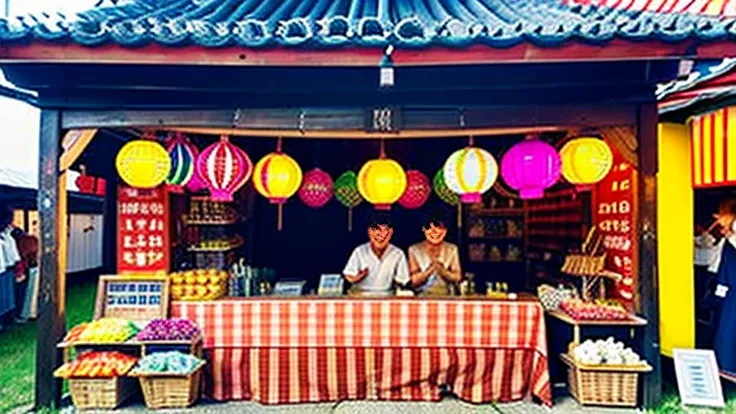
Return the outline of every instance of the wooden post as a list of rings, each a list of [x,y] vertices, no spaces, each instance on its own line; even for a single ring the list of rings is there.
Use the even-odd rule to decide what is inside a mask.
[[[662,381],[659,328],[659,293],[657,256],[658,252],[656,235],[657,217],[658,134],[657,127],[658,114],[656,103],[649,103],[640,105],[638,112],[639,168],[638,195],[639,279],[639,304],[642,315],[649,321],[643,329],[643,356],[653,368],[652,372],[644,376],[644,388],[643,403],[646,408],[654,408],[660,401],[662,390]]]
[[[61,394],[61,381],[54,378],[52,374],[62,360],[62,352],[56,348],[56,343],[62,340],[65,332],[65,281],[67,241],[66,228],[66,173],[59,173],[60,146],[60,111],[45,109],[41,111],[41,119],[39,143],[39,176],[38,207],[41,227],[40,248],[40,288],[38,304],[36,359],[35,408],[58,406]]]

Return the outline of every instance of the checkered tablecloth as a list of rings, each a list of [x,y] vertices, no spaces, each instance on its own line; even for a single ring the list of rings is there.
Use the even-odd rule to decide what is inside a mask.
[[[212,302],[174,302],[171,316],[192,319],[203,329],[204,345],[209,361],[207,391],[215,399],[252,399],[265,403],[325,401],[356,398],[437,400],[440,385],[448,385],[459,397],[472,402],[511,401],[534,395],[547,405],[551,403],[543,309],[537,301],[397,299],[268,299],[224,300]]]

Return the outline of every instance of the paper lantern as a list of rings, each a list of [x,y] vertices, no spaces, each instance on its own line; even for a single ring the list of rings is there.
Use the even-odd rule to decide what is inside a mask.
[[[171,167],[171,161],[165,148],[150,137],[146,139],[131,141],[127,143],[121,148],[116,157],[116,168],[121,179],[127,184],[132,187],[139,188],[154,188],[164,182],[168,175]]]
[[[251,176],[253,169],[252,162],[245,152],[230,142],[228,137],[223,135],[218,142],[212,144],[203,150],[198,157],[196,163],[196,171],[199,177],[210,191],[212,201],[232,201],[234,193],[242,187]]]
[[[426,175],[417,170],[406,170],[407,184],[406,189],[398,201],[399,205],[408,209],[415,209],[419,208],[426,203],[432,191],[429,180]]]
[[[560,157],[556,150],[549,144],[536,138],[530,138],[516,144],[504,155],[501,165],[501,173],[505,181],[510,187],[519,192],[522,199],[535,199],[543,197],[544,190],[555,184],[558,180],[560,175],[561,163]]]
[[[183,192],[183,188],[194,176],[195,164],[198,154],[197,148],[181,133],[177,133],[173,139],[171,139],[167,145],[167,151],[171,160],[171,169],[168,176],[167,181],[169,185],[169,190],[173,192],[179,193]]]
[[[564,145],[560,151],[560,156],[562,164],[562,174],[568,182],[575,185],[578,190],[590,189],[592,185],[602,180],[611,170],[613,163],[613,154],[610,148],[606,142],[598,138],[592,137],[581,137],[570,140]]]
[[[313,208],[319,208],[324,206],[331,198],[333,194],[333,181],[329,174],[318,168],[316,168],[304,174],[302,185],[299,190],[298,195],[304,204]]]
[[[407,184],[407,179],[406,174],[403,169],[396,161],[386,158],[382,155],[380,158],[371,160],[364,164],[358,174],[357,183],[360,194],[368,201],[374,205],[377,210],[389,210],[391,205],[397,201],[405,191]]]
[[[278,205],[279,214],[277,228],[281,231],[282,225],[282,206],[290,196],[297,192],[302,181],[302,171],[295,160],[281,151],[281,145],[280,140],[276,151],[269,154],[264,157],[256,164],[254,172],[254,186],[258,193],[267,198],[270,203]]]
[[[481,195],[490,189],[495,182],[498,176],[498,166],[496,161],[492,155],[483,149],[471,145],[467,147],[454,152],[447,160],[443,168],[443,175],[445,182],[450,189],[459,195],[461,203],[477,203],[481,202]]]
[[[440,199],[446,203],[451,205],[455,205],[459,204],[459,195],[453,192],[446,184],[444,178],[444,173],[442,168],[435,175],[433,181],[433,189],[435,193]]]
[[[352,232],[352,212],[353,208],[359,205],[363,200],[357,188],[357,175],[352,171],[347,171],[337,178],[334,185],[335,197],[339,202],[348,208],[348,230]]]
[[[206,186],[200,177],[195,168],[195,170],[191,178],[187,184],[186,183],[186,188],[190,191],[195,193],[200,191],[206,189]]]

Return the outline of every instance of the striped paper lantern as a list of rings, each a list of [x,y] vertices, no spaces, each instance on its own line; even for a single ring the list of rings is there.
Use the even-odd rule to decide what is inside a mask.
[[[171,160],[171,169],[167,181],[168,187],[170,191],[178,193],[183,192],[183,187],[187,185],[194,175],[195,168],[195,164],[198,154],[197,148],[181,133],[176,133],[173,139],[171,139],[167,145],[167,151]]]
[[[245,152],[230,142],[228,136],[222,135],[219,142],[211,145],[204,149],[197,159],[196,166],[197,173],[209,190],[213,201],[232,201],[234,193],[242,187],[249,179],[253,170],[252,162]]]
[[[481,195],[490,189],[495,182],[498,176],[498,164],[492,155],[488,152],[480,148],[471,145],[453,153],[446,161],[443,168],[443,177],[446,184],[452,191],[459,195],[462,203],[479,203],[481,200]]]
[[[691,163],[692,167],[693,187],[698,188],[721,187],[736,185],[736,107],[728,107],[706,114],[694,117],[691,122],[692,158]]]

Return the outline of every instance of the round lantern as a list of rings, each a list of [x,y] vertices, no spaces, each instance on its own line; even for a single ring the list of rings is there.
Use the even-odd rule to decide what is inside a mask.
[[[463,203],[477,203],[481,202],[481,195],[490,189],[495,182],[498,176],[498,166],[496,161],[491,154],[480,148],[475,147],[471,145],[455,152],[447,159],[443,168],[444,180],[448,187],[454,192],[460,195],[460,201]]]
[[[537,138],[530,138],[516,144],[504,155],[501,165],[501,174],[508,185],[515,190],[519,191],[521,199],[531,199],[542,198],[544,190],[555,184],[559,180],[561,164],[560,156],[551,145]]]
[[[299,190],[298,195],[304,204],[313,208],[319,208],[324,206],[331,198],[333,194],[333,181],[329,174],[318,168],[316,168],[304,174],[302,185]]]
[[[282,206],[290,196],[297,192],[302,181],[302,171],[295,160],[281,151],[281,141],[279,140],[276,152],[272,152],[261,159],[255,166],[253,183],[256,190],[263,196],[269,199],[270,203],[278,205],[279,212],[277,229],[281,230],[282,224]]]
[[[459,198],[458,194],[454,193],[447,185],[444,179],[444,173],[441,168],[435,175],[433,181],[433,189],[435,193],[440,199],[446,203],[454,206],[459,203]]]
[[[210,191],[212,201],[232,201],[234,193],[242,187],[250,177],[253,170],[252,162],[245,152],[230,142],[228,137],[223,135],[218,142],[207,147],[199,155],[196,162],[196,173]]]
[[[368,161],[359,172],[357,182],[358,190],[363,197],[375,206],[376,210],[389,210],[391,205],[396,202],[400,198],[407,186],[407,179],[406,174],[401,166],[396,161],[386,158],[383,154],[380,158]]]
[[[578,190],[590,189],[590,186],[602,180],[611,170],[613,163],[613,155],[611,149],[605,141],[594,137],[580,137],[569,141],[564,145],[560,151],[560,156],[562,164],[562,174],[568,182],[575,185]]]
[[[191,180],[194,175],[194,166],[198,153],[197,149],[182,133],[177,133],[173,139],[171,139],[167,146],[167,151],[171,161],[171,169],[168,176],[167,181],[170,191],[178,193],[183,192],[183,187]]]
[[[154,188],[164,182],[168,175],[171,168],[171,161],[165,148],[157,142],[149,138],[150,139],[137,140],[128,142],[121,148],[116,157],[116,168],[121,179],[130,186],[137,188]]]
[[[429,180],[426,175],[417,170],[406,170],[407,184],[406,189],[398,201],[399,205],[408,209],[415,209],[419,208],[426,203],[432,191]]]
[[[339,202],[348,208],[348,230],[352,232],[352,212],[353,208],[359,205],[363,200],[357,188],[357,175],[352,171],[347,171],[337,178],[334,185],[335,197]]]
[[[195,167],[195,170],[191,178],[187,184],[186,183],[186,188],[190,191],[195,193],[200,191],[206,188],[206,186],[199,176]]]

